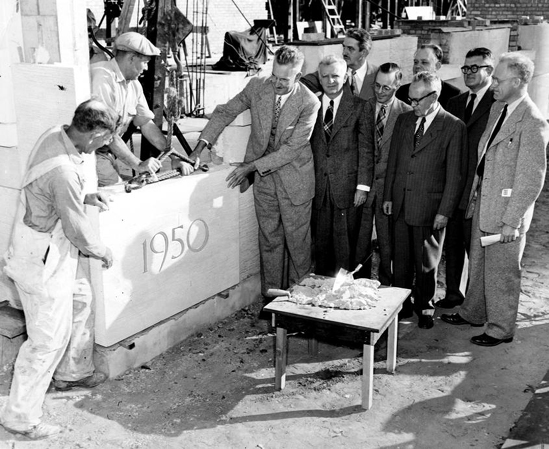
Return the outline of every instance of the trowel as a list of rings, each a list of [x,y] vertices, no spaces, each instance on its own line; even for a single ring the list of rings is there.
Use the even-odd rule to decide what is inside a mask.
[[[332,288],[332,292],[334,292],[340,288],[346,281],[353,281],[353,274],[360,270],[361,269],[363,265],[362,264],[358,264],[356,268],[351,272],[342,268],[341,267],[337,274]]]

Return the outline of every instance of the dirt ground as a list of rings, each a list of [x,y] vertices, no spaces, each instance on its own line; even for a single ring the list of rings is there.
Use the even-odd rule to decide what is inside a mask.
[[[415,320],[400,322],[397,370],[394,375],[387,374],[383,349],[376,351],[373,408],[367,412],[361,408],[361,349],[320,343],[318,356],[308,355],[306,339],[297,335],[290,337],[286,389],[274,392],[273,334],[268,332],[267,322],[258,319],[259,305],[249,307],[195,335],[150,362],[92,390],[75,390],[62,393],[49,391],[44,408],[44,421],[64,425],[64,433],[47,440],[33,442],[0,429],[0,448],[40,448],[63,449],[90,448],[214,448],[218,449],[325,448],[440,448],[499,448],[549,368],[549,305],[546,298],[549,281],[549,231],[546,226],[549,218],[549,190],[547,185],[539,201],[524,258],[523,284],[517,334],[513,343],[487,348],[471,345],[468,338],[481,332],[468,326],[453,327],[437,319],[432,330],[419,330]],[[9,389],[10,373],[4,373],[0,378],[0,403],[4,402]],[[441,281],[439,295],[444,295]]]

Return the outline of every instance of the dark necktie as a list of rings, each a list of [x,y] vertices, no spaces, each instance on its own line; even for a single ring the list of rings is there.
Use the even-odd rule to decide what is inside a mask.
[[[470,98],[465,110],[464,118],[464,122],[467,123],[471,117],[473,112],[475,100],[477,95],[473,93],[470,96]]]
[[[277,127],[281,109],[281,96],[277,96],[277,100],[275,104],[273,123],[272,129],[276,129]]]
[[[358,85],[356,75],[356,71],[353,70],[351,73],[351,90],[353,94],[353,95],[358,96],[359,94]]]
[[[485,165],[485,157],[486,153],[495,137],[498,133],[505,119],[508,105],[506,103],[503,109],[500,116],[491,134],[488,142],[486,146],[486,150],[483,155],[477,167],[477,175],[481,178],[483,177]]]
[[[384,122],[386,115],[386,107],[385,105],[381,105],[380,110],[378,114],[375,126],[376,138],[377,147],[379,148],[383,135],[384,129]]]
[[[414,149],[417,148],[418,145],[420,141],[423,136],[424,132],[424,126],[426,119],[424,116],[421,121],[420,125],[417,130],[414,136]]]
[[[333,110],[334,105],[334,101],[330,99],[330,102],[325,114],[324,119],[324,129],[327,142],[328,141],[329,141],[331,137],[334,119]]]

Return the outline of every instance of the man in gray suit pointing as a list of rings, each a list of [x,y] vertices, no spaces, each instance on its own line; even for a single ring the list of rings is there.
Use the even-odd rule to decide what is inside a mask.
[[[254,176],[254,203],[259,225],[260,270],[263,296],[268,296],[267,291],[271,288],[287,288],[311,270],[311,215],[314,192],[314,171],[312,150],[309,142],[315,123],[320,103],[314,94],[298,82],[304,59],[303,54],[291,46],[282,46],[276,52],[271,76],[266,78],[252,78],[243,90],[226,104],[217,106],[209,122],[201,133],[200,140],[190,157],[195,161],[207,143],[214,143],[223,130],[228,125],[242,112],[250,109],[252,125],[244,159],[227,177],[229,187],[241,186],[241,191],[248,187],[250,177]],[[286,252],[289,259],[289,280],[284,271]]]

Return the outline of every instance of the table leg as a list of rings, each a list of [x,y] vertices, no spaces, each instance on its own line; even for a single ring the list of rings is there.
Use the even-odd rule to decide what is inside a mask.
[[[363,365],[362,388],[362,408],[367,410],[371,408],[372,404],[373,388],[373,376],[374,354],[374,345],[364,344],[363,347]]]
[[[276,351],[275,374],[275,390],[282,390],[285,386],[286,373],[287,355],[287,330],[278,326],[276,329]]]
[[[388,328],[387,358],[387,371],[390,373],[394,373],[396,368],[397,340],[398,338],[398,315],[395,315],[392,322]]]

